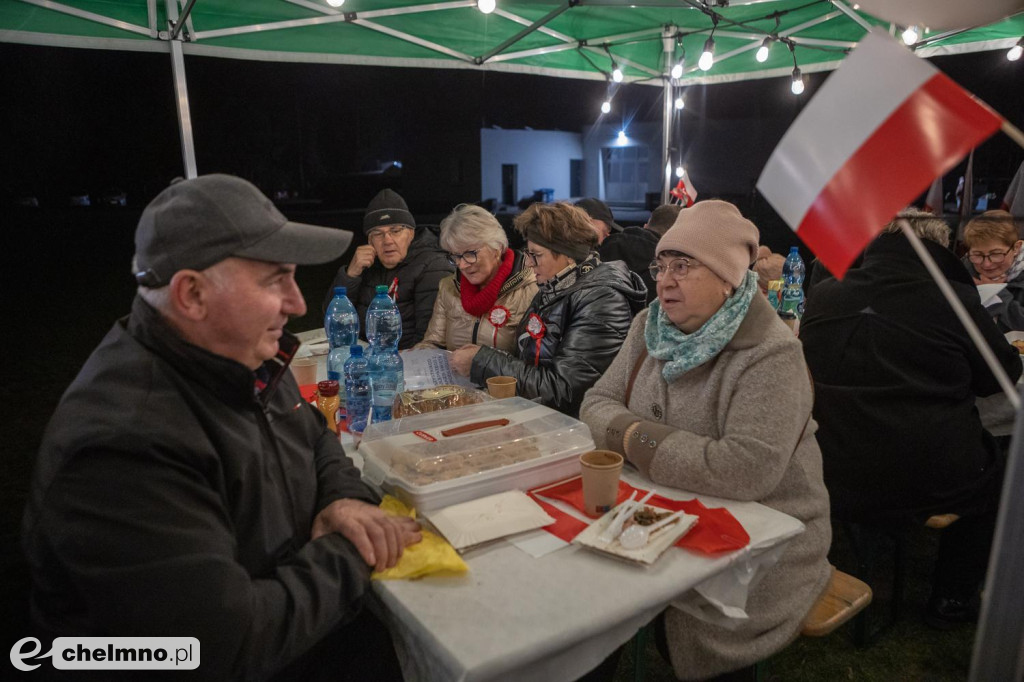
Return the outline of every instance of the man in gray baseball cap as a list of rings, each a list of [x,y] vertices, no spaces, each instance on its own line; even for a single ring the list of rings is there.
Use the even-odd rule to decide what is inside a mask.
[[[401,678],[386,629],[361,607],[372,570],[394,566],[406,546],[421,539],[416,522],[384,515],[318,410],[305,402],[287,366],[298,344],[284,328],[290,316],[302,316],[307,308],[294,279],[295,267],[338,259],[350,242],[350,232],[289,222],[254,185],[233,176],[210,175],[171,184],[146,207],[138,224],[133,272],[139,287],[130,315],[114,325],[63,397],[44,435],[21,535],[33,575],[32,614],[41,640],[62,636],[196,636],[202,648],[198,671],[203,679],[303,679],[328,669],[336,680],[388,680]]]

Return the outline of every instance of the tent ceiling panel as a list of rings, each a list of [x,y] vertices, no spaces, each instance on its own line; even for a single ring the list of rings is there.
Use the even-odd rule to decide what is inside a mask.
[[[240,58],[504,70],[593,79],[606,78],[611,69],[609,50],[629,79],[661,84],[656,75],[666,70],[662,34],[666,27],[677,35],[688,60],[683,83],[711,83],[775,76],[792,69],[793,56],[804,72],[833,69],[864,33],[864,25],[890,24],[841,4],[843,0],[793,0],[733,1],[729,7],[704,6],[692,0],[585,0],[572,7],[564,0],[499,0],[496,12],[485,16],[475,8],[475,0],[349,0],[338,10],[319,0],[196,0],[190,16],[192,30],[183,32],[185,54],[202,54]],[[165,35],[150,37],[148,0],[6,0],[0,4],[0,41],[122,48],[147,41],[166,45],[167,22],[165,0],[156,1],[157,26]],[[920,51],[924,55],[1008,48],[1024,33],[1024,12],[991,25],[952,33],[933,43],[925,33]],[[704,43],[714,28],[716,63],[708,73],[694,68]],[[780,35],[795,47],[792,54],[787,44],[773,43],[766,63],[755,62],[753,53],[768,34]]]

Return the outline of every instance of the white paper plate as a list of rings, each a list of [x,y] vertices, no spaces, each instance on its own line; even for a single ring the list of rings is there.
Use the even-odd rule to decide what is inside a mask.
[[[655,531],[644,547],[632,550],[623,548],[617,538],[609,542],[602,541],[599,536],[611,522],[614,516],[615,508],[589,525],[589,527],[574,538],[572,542],[609,555],[646,565],[650,565],[667,549],[690,530],[699,519],[694,515],[683,514],[677,522]],[[671,510],[645,505],[652,508],[667,512]]]

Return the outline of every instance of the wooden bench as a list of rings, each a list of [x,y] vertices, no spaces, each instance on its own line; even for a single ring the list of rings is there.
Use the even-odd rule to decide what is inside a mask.
[[[801,632],[802,636],[821,637],[829,634],[858,614],[872,602],[872,590],[865,582],[832,567],[832,574],[827,589],[814,605],[804,621]]]

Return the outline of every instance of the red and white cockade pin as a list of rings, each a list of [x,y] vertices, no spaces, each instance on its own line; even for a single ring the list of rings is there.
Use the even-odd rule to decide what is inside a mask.
[[[492,347],[497,347],[497,340],[498,330],[506,325],[510,318],[510,312],[505,306],[497,305],[488,312],[488,320],[494,328],[492,343]]]
[[[526,327],[527,331],[531,337],[535,339],[535,357],[534,364],[536,367],[539,363],[540,351],[542,340],[546,333],[546,326],[541,318],[535,313],[531,313],[528,319]]]

